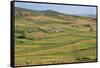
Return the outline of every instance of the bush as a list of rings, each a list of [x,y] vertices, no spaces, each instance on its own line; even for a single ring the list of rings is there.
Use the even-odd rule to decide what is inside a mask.
[[[90,32],[94,31],[92,30],[94,29],[90,28]]]
[[[83,26],[87,27],[91,27],[91,25],[89,24],[84,24]]]

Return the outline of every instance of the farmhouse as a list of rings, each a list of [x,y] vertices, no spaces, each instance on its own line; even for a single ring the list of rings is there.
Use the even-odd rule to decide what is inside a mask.
[[[62,32],[65,31],[61,28],[53,28],[52,31],[55,32]]]

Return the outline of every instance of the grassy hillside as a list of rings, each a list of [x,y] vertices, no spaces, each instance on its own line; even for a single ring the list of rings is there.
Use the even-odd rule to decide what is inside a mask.
[[[15,10],[15,47],[15,62],[16,66],[31,65],[51,64],[64,63],[82,62],[89,62],[96,61],[96,20],[95,18],[80,16],[70,15],[61,13],[51,10],[46,10],[42,11],[32,10],[21,8],[16,7]]]

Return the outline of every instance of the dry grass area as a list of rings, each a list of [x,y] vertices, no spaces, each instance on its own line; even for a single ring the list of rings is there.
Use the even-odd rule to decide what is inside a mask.
[[[59,14],[57,14],[54,16],[51,14],[48,15],[44,14],[39,13],[41,14],[35,16],[34,14],[33,16],[27,15],[29,16],[16,15],[15,20],[15,26],[16,24],[15,31],[15,64],[16,66],[33,65],[51,64],[65,63],[86,62],[93,62],[97,61],[96,54],[96,19],[90,18],[90,17],[72,16],[68,15],[70,16]]]

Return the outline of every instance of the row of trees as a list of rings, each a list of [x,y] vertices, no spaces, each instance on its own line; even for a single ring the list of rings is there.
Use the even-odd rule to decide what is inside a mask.
[[[93,30],[93,28],[91,24],[83,24],[82,26],[89,28],[89,31],[92,32]],[[79,27],[81,25],[72,25],[72,27]]]

